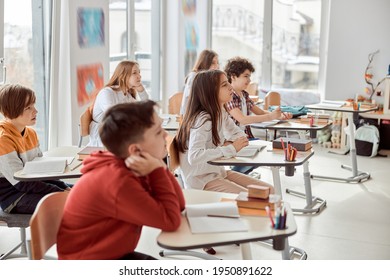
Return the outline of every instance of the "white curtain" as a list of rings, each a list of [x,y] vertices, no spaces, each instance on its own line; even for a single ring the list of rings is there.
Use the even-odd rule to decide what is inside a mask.
[[[71,100],[70,60],[69,29],[69,1],[53,1],[52,32],[51,62],[50,81],[50,97],[49,120],[49,141],[48,148],[63,146],[70,146],[74,137],[74,128],[72,127]],[[77,126],[76,133],[77,135]]]

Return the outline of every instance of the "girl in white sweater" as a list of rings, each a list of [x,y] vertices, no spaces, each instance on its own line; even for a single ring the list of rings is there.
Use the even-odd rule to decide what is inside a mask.
[[[233,171],[227,170],[223,167],[208,164],[207,161],[213,160],[223,156],[228,157],[235,156],[238,151],[248,145],[248,140],[245,134],[233,121],[224,109],[224,104],[232,100],[233,89],[228,80],[225,73],[219,70],[210,70],[197,73],[193,82],[193,94],[190,95],[186,114],[184,116],[182,124],[173,144],[179,154],[179,162],[185,187],[190,188],[233,193],[237,193],[247,190],[246,186],[250,184],[269,186],[273,190],[271,185],[243,174]]]
[[[114,105],[122,103],[141,101],[149,98],[148,94],[144,88],[141,81],[141,76],[138,62],[125,60],[119,63],[109,81],[102,90],[98,93],[94,102],[92,113],[93,120],[90,125],[90,140],[87,146],[96,146],[103,147],[99,134],[99,127],[105,112]]]

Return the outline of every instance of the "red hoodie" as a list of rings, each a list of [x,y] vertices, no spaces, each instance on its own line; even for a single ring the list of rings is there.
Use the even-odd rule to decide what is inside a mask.
[[[157,228],[167,231],[174,231],[179,227],[181,219],[181,212],[185,206],[184,198],[180,187],[173,175],[167,170],[161,167],[156,169],[147,176],[143,177],[138,177],[126,167],[123,160],[108,152],[98,152],[84,160],[83,175],[71,190],[66,203],[63,217],[58,234],[57,249],[59,259],[117,259],[129,253],[133,252],[137,245],[143,225]]]

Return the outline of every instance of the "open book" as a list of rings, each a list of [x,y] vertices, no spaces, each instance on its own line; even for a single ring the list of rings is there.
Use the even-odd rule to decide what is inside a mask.
[[[218,202],[214,203],[210,203],[189,205],[186,206],[186,214],[192,233],[207,233],[228,232],[247,231],[248,227],[245,223],[240,217],[237,206],[235,202]]]
[[[345,105],[345,101],[336,101],[326,100],[322,100],[321,103],[318,104],[321,106],[328,107],[337,108],[341,107]]]
[[[22,174],[59,174],[64,173],[65,169],[67,165],[71,164],[74,158],[72,157],[37,157],[33,160],[28,162],[27,161],[22,171]]]
[[[265,145],[248,145],[240,150],[236,155],[236,156],[243,157],[251,157],[255,155],[258,152],[262,150],[267,146]]]
[[[284,120],[274,119],[274,120],[262,122],[256,123],[251,124],[251,126],[260,128],[264,128],[266,127],[275,125],[279,123],[285,122]]]

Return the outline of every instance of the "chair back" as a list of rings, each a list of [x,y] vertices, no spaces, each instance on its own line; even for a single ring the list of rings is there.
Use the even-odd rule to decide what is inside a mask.
[[[168,113],[171,114],[180,114],[180,109],[183,96],[183,92],[177,92],[170,97],[168,101]]]
[[[80,117],[80,136],[83,137],[88,136],[90,133],[90,124],[92,121],[92,113],[89,107],[85,110],[85,111]]]
[[[280,106],[281,104],[281,100],[280,93],[273,91],[271,91],[267,93],[264,100],[264,110],[268,110],[269,106]]]
[[[30,240],[31,248],[31,258],[34,260],[42,260],[45,254],[57,241],[57,235],[62,218],[64,206],[69,192],[65,191],[66,192],[59,192],[51,193],[43,197],[38,204],[30,220],[31,242]]]
[[[252,82],[247,86],[246,91],[250,94],[248,95],[257,96],[258,94],[258,83],[256,82]]]

